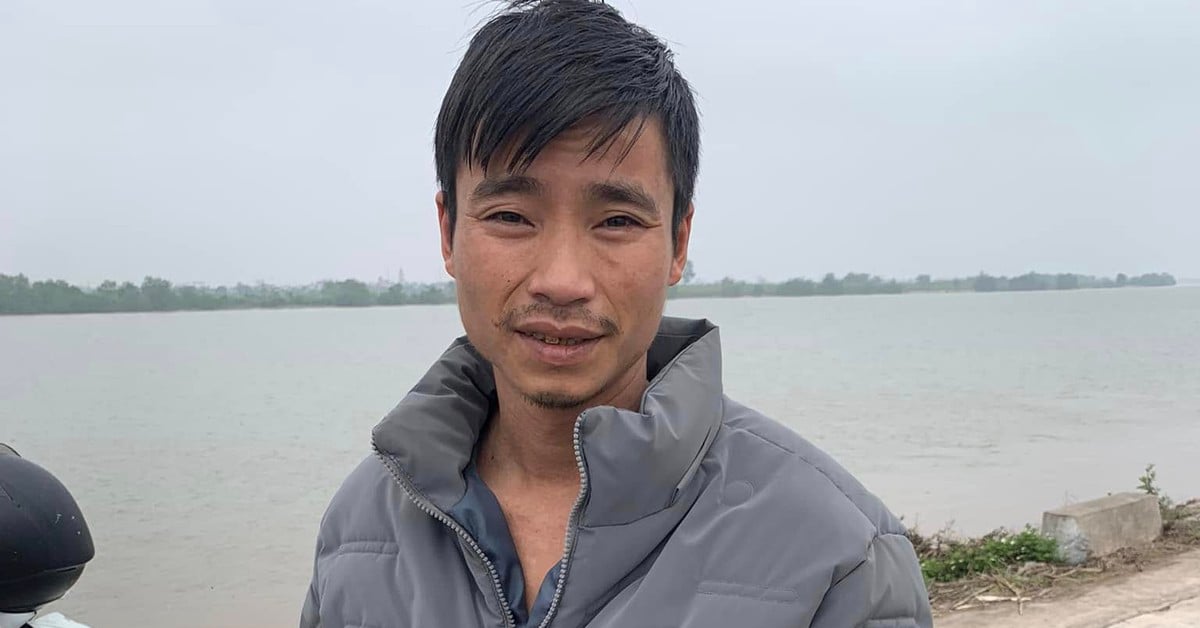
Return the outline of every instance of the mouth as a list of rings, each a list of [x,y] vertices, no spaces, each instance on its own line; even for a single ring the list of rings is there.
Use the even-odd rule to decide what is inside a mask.
[[[541,325],[533,325],[514,330],[521,344],[525,347],[528,356],[537,362],[554,367],[566,367],[579,365],[585,363],[604,336],[583,328],[571,328],[559,329]]]
[[[579,344],[598,340],[599,337],[569,337],[553,336],[536,332],[532,332],[518,331],[518,333],[528,338],[550,345],[555,345],[574,346]]]

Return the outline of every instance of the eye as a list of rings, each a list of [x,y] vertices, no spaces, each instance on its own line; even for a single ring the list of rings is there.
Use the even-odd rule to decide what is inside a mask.
[[[622,229],[639,226],[641,224],[631,217],[624,215],[618,215],[606,218],[602,224],[605,228]]]
[[[498,222],[513,225],[519,225],[528,222],[525,218],[516,212],[508,211],[500,211],[488,216],[485,220]]]

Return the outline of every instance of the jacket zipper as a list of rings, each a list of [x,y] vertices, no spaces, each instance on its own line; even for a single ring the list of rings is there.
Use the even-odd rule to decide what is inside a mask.
[[[443,514],[425,499],[400,472],[388,455],[384,454],[373,442],[372,447],[375,454],[379,457],[408,498],[421,510],[453,531],[466,542],[481,560],[489,574],[497,600],[503,612],[504,624],[505,628],[515,628],[515,620],[510,606],[505,596],[497,569],[481,548],[476,540],[454,520]]]
[[[587,411],[583,411],[577,418],[573,430],[573,449],[580,477],[580,491],[569,515],[566,537],[564,543],[564,552],[559,565],[559,571],[555,591],[546,615],[538,628],[547,628],[553,619],[560,603],[569,569],[570,559],[574,549],[579,516],[589,490],[588,474],[583,460],[581,442],[581,426]]]
[[[455,532],[468,544],[484,564],[491,578],[496,599],[504,611],[505,628],[515,628],[515,621],[496,568],[473,537],[454,520],[443,514],[425,499],[399,471],[389,456],[385,454],[373,443],[372,448],[406,495],[418,508]],[[576,530],[581,510],[589,490],[588,474],[582,457],[581,429],[586,410],[576,418],[573,430],[573,448],[580,479],[580,491],[569,515],[563,554],[559,563],[559,571],[555,591],[546,615],[538,628],[547,628],[553,620],[561,600],[577,535]]]

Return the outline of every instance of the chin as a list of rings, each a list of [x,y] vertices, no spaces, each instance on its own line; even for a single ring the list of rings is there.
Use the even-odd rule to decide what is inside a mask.
[[[586,403],[589,397],[581,395],[575,395],[558,391],[542,391],[526,394],[524,396],[525,400],[530,404],[537,407],[550,410],[566,410],[579,408]]]
[[[600,391],[601,387],[590,382],[579,381],[575,378],[569,378],[576,381],[569,381],[565,378],[537,378],[542,381],[532,381],[529,385],[520,387],[522,397],[529,403],[534,406],[545,409],[557,410],[580,409],[593,401]]]

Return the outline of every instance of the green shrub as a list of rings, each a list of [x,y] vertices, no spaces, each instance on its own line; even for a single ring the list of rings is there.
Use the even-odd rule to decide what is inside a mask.
[[[974,575],[999,571],[1010,565],[1034,562],[1050,563],[1058,561],[1058,550],[1056,541],[1027,526],[1023,531],[1014,534],[1004,531],[997,531],[980,538],[959,542],[943,542],[935,554],[921,561],[922,572],[927,580],[943,582],[951,581]]]
[[[1154,463],[1147,466],[1143,475],[1139,477],[1139,490],[1154,496],[1158,499],[1159,506],[1165,521],[1174,510],[1174,504],[1172,499],[1163,493],[1157,482],[1157,475]]]

